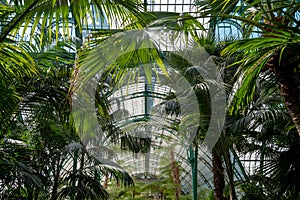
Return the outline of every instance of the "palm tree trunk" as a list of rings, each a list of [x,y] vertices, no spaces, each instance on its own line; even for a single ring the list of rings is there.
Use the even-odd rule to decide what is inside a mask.
[[[297,131],[300,137],[300,99],[299,86],[300,86],[299,82],[299,78],[294,75],[295,74],[289,75],[284,73],[279,75],[278,75],[281,80],[279,80],[281,91],[281,93],[284,98],[286,106],[289,112],[296,127]]]
[[[291,116],[300,137],[300,82],[299,65],[300,59],[295,59],[295,52],[293,52],[298,50],[296,49],[291,49],[286,51],[285,55],[277,52],[271,58],[267,63],[267,65],[275,74],[280,86],[281,94],[284,98],[285,104]],[[273,16],[273,20],[279,22],[284,22],[283,17],[275,18],[277,17]],[[279,33],[272,29],[265,28],[265,32],[272,32]],[[269,24],[277,28],[278,26],[271,22]],[[288,20],[283,23],[287,26]],[[267,36],[263,35],[263,37],[271,37]]]
[[[171,161],[172,171],[173,182],[176,184],[175,194],[176,200],[179,200],[180,196],[180,182],[179,173],[179,169],[175,161],[174,156],[174,152],[172,149],[170,152]]]
[[[224,148],[224,158],[226,166],[226,171],[228,175],[229,182],[230,188],[230,200],[235,200],[237,199],[235,190],[234,179],[234,172],[230,156],[230,150],[228,146]]]
[[[109,177],[107,169],[105,173],[104,187],[106,190],[108,187],[108,185]]]
[[[280,85],[280,90],[285,102],[285,104],[291,116],[296,128],[299,135],[300,136],[300,73],[295,70],[298,69],[299,60],[294,61],[290,61],[288,57],[292,57],[293,52],[290,52],[286,57],[283,62],[280,63],[280,54],[278,53],[273,56],[268,63],[268,65],[270,68],[275,74]]]
[[[222,200],[226,199],[223,197],[223,191],[225,187],[224,170],[223,166],[222,165],[222,160],[219,154],[216,149],[216,147],[214,147],[212,151],[212,165],[213,163],[212,170],[213,174],[214,190],[214,199],[217,200]]]
[[[59,158],[58,160],[54,160],[53,171],[53,184],[51,194],[50,200],[56,200],[57,198],[58,189],[59,185],[59,162],[60,164]]]

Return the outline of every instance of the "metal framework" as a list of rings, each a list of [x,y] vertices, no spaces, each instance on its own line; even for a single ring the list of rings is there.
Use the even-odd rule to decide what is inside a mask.
[[[160,175],[162,168],[165,164],[170,164],[170,151],[174,151],[175,155],[175,161],[181,162],[181,190],[186,194],[190,193],[193,189],[192,182],[192,167],[190,163],[190,157],[189,146],[179,145],[181,136],[174,130],[170,128],[175,123],[180,121],[180,116],[176,117],[166,114],[164,110],[163,104],[166,100],[167,95],[171,92],[175,92],[173,88],[157,83],[153,76],[151,87],[145,77],[141,76],[138,83],[133,83],[116,89],[109,98],[111,103],[111,112],[114,120],[113,124],[122,130],[118,135],[120,140],[117,144],[111,142],[105,138],[104,146],[114,150],[112,159],[123,167],[128,172],[139,180],[154,182],[160,179]],[[208,162],[210,155],[204,150],[199,153],[199,160],[206,160],[206,162],[198,162],[198,168],[197,179],[198,185],[203,189],[208,188],[212,183],[212,176]],[[122,146],[122,138],[129,138],[142,145],[136,150],[130,147]],[[145,141],[150,145],[145,148]]]

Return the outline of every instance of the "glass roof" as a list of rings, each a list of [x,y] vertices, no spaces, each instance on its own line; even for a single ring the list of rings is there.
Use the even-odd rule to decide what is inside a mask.
[[[147,0],[146,2],[147,10],[152,11],[162,11],[166,12],[187,13],[196,12],[196,9],[194,5],[194,0]]]

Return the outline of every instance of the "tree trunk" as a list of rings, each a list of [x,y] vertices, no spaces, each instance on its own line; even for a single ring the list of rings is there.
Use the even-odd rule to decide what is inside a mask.
[[[225,187],[224,170],[224,169],[222,165],[222,160],[218,153],[216,149],[216,147],[214,147],[212,151],[212,165],[213,163],[212,170],[213,174],[214,190],[214,199],[217,200],[224,200],[227,199],[223,197],[223,191]]]
[[[172,175],[174,184],[176,184],[175,194],[176,200],[179,200],[180,196],[180,184],[179,169],[175,161],[174,156],[174,151],[172,150],[171,149],[170,154],[171,159]]]
[[[230,200],[235,200],[237,199],[235,190],[234,179],[234,171],[231,161],[230,155],[230,151],[228,147],[226,147],[224,151],[224,158],[226,166],[226,171],[228,175],[229,182],[230,188]]]
[[[296,128],[299,135],[300,137],[300,75],[298,71],[299,60],[293,61],[292,60],[293,56],[293,52],[289,52],[280,64],[279,60],[280,62],[280,57],[279,53],[275,54],[270,60],[268,63],[268,65],[270,68],[275,74],[277,78],[278,82],[280,86],[281,94],[284,98],[285,104],[291,116]]]
[[[109,175],[107,169],[105,173],[104,187],[106,189],[108,189],[108,187]]]
[[[61,159],[60,161],[61,152],[59,152],[54,158],[54,159],[53,163],[54,162],[52,166],[53,176],[53,184],[51,194],[50,200],[56,200],[58,197],[59,179],[60,175],[60,166],[61,162],[60,164]]]
[[[274,72],[277,78],[280,88],[281,94],[284,98],[285,104],[291,116],[300,137],[300,78],[299,65],[300,59],[298,58],[295,59],[295,51],[298,52],[297,49],[292,48],[285,51],[282,56],[279,52],[274,54],[272,58],[267,62],[267,66]],[[288,26],[289,20],[284,20],[283,16],[278,18],[273,15],[273,21],[279,22],[283,25]],[[278,33],[275,29],[269,28],[265,28],[265,32],[271,32]],[[271,22],[266,23],[275,27],[273,28],[278,28],[278,25]],[[269,37],[271,36],[263,35],[263,37]]]

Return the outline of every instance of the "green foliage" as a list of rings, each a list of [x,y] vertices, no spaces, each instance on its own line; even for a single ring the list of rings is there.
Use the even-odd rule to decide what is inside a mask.
[[[259,182],[252,181],[254,182],[245,183],[241,185],[241,190],[242,190],[244,194],[241,199],[242,200],[254,200],[252,199],[258,200],[262,200],[273,199],[269,197],[269,198],[264,194],[264,190],[260,185],[259,187]]]
[[[0,167],[0,199],[107,199],[109,193],[112,199],[145,199],[153,199],[153,193],[164,195],[165,199],[175,199],[174,192],[178,185],[173,183],[170,165],[165,164],[161,171],[161,177],[154,182],[143,182],[137,179],[134,187],[115,187],[122,181],[126,186],[134,184],[132,178],[116,164],[104,159],[98,159],[97,154],[91,152],[82,145],[74,126],[71,113],[73,89],[78,67],[88,72],[86,80],[99,72],[99,67],[105,71],[96,92],[99,98],[96,103],[99,123],[112,139],[123,138],[122,146],[136,152],[148,152],[151,144],[151,140],[142,140],[125,135],[118,128],[113,126],[108,98],[112,89],[124,83],[131,83],[136,80],[141,71],[145,72],[148,83],[153,75],[162,72],[168,77],[167,59],[169,65],[180,71],[191,84],[198,97],[202,117],[189,116],[182,119],[200,121],[201,127],[200,141],[205,135],[211,110],[207,83],[218,85],[211,80],[205,80],[190,63],[171,54],[162,54],[152,40],[150,47],[146,28],[124,39],[130,41],[124,54],[116,56],[109,51],[112,45],[120,49],[124,40],[121,36],[122,31],[108,30],[93,32],[94,40],[79,51],[78,44],[62,42],[58,39],[71,39],[68,27],[72,22],[77,32],[75,36],[80,36],[93,12],[89,1],[81,0],[75,2],[66,0],[58,1],[31,0],[23,1],[0,2]],[[212,36],[199,36],[196,28],[203,30],[203,26],[189,14],[179,15],[175,13],[141,13],[142,8],[140,2],[119,0],[111,1],[92,0],[97,17],[108,17],[109,24],[116,19],[123,22],[127,30],[144,27],[152,28],[164,26],[172,30],[179,30],[192,37],[211,54],[222,69],[230,59],[236,61],[231,68],[225,69],[228,90],[232,89],[229,99],[229,114],[219,150],[222,154],[228,181],[233,177],[235,182],[228,184],[236,188],[242,199],[298,199],[300,193],[299,138],[279,91],[271,60],[277,56],[279,64],[289,62],[295,66],[292,71],[299,74],[299,23],[297,13],[300,7],[300,3],[295,1],[267,1],[255,0],[242,2],[225,0],[195,1],[201,11],[201,17],[212,17],[211,22],[218,23],[225,19],[238,20],[241,24],[244,40],[230,41],[223,50],[224,43],[217,44]],[[249,176],[237,154],[251,154],[260,153],[259,167]],[[177,116],[182,114],[175,95],[170,93],[164,104],[166,113]],[[213,189],[204,189],[199,192],[199,199],[214,199]],[[31,26],[29,43],[14,40],[16,35],[21,33],[22,39]],[[108,193],[101,183],[106,176],[113,177],[118,181],[110,181]],[[96,48],[103,50],[103,56],[99,66],[97,54]],[[262,37],[250,38],[255,27]],[[128,115],[124,109],[113,115]],[[59,35],[59,26],[63,27],[63,35]],[[141,64],[158,64],[153,71],[152,66]],[[180,199],[191,199],[191,196],[181,196]],[[208,165],[211,160],[200,159]],[[177,130],[176,124],[169,129]],[[219,56],[229,56],[228,60]],[[87,65],[80,65],[88,60]],[[20,33],[20,26],[24,28]],[[125,75],[131,73],[130,77]]]
[[[138,2],[133,0],[123,1],[119,0],[111,1],[95,0],[89,1],[83,0],[75,1],[61,0],[47,1],[41,0],[19,1],[11,1],[11,6],[6,8],[5,4],[1,7],[2,15],[11,17],[11,19],[3,22],[4,26],[0,35],[0,43],[10,34],[16,35],[22,25],[24,28],[22,34],[22,38],[30,26],[30,38],[39,33],[39,41],[50,40],[46,42],[58,41],[59,37],[60,27],[62,27],[63,38],[70,38],[70,31],[67,27],[73,24],[79,32],[89,24],[88,20],[92,20],[92,24],[95,24],[98,16],[102,19],[107,18],[110,26],[115,19],[126,24],[137,19],[142,20],[141,12],[142,8]],[[91,2],[95,6],[91,8]],[[71,17],[70,19],[69,12],[71,12]],[[9,15],[13,11],[13,14]],[[93,15],[93,14],[95,14],[95,19]]]
[[[143,180],[139,179],[135,179],[135,186],[130,188],[125,188],[121,187],[117,188],[113,186],[108,190],[111,199],[142,199],[153,199],[154,194],[158,198],[159,195],[162,195],[164,199],[172,200],[176,198],[174,194],[175,190],[178,185],[174,183],[173,182],[173,178],[171,174],[172,169],[170,164],[162,165],[164,166],[160,168],[160,176],[158,177],[154,180],[149,180],[145,179]],[[181,195],[179,200],[192,200],[191,196],[187,195]],[[163,163],[167,163],[170,161],[164,160],[166,161],[162,161]]]
[[[1,116],[2,124],[1,130],[2,136],[0,147],[0,168],[3,173],[0,178],[1,198],[60,199],[70,198],[83,199],[93,199],[98,198],[107,199],[108,195],[102,185],[101,179],[103,174],[110,174],[119,180],[123,180],[125,184],[133,184],[127,173],[117,169],[109,163],[102,163],[106,160],[100,160],[82,146],[73,126],[71,111],[70,86],[70,78],[72,74],[72,66],[75,59],[73,54],[66,50],[73,47],[62,43],[42,51],[33,45],[22,43],[18,48],[26,53],[18,56],[26,56],[27,60],[23,58],[20,68],[15,70],[11,67],[9,73],[0,73],[3,77],[2,82],[16,91],[14,95],[4,95],[7,101],[1,107],[6,115]],[[10,63],[16,62],[15,56],[10,60],[1,63],[8,68]],[[27,72],[25,68],[28,61],[33,70]],[[24,68],[22,75],[16,72]],[[14,81],[8,81],[11,76]]]
[[[0,177],[1,199],[67,199],[107,199],[108,195],[101,183],[104,174],[109,174],[126,185],[132,184],[132,180],[129,175],[113,163],[97,157],[86,149],[81,143],[73,124],[71,112],[72,104],[72,78],[76,78],[76,73],[73,69],[76,64],[75,54],[78,43],[64,43],[62,39],[71,41],[69,25],[74,24],[76,31],[76,36],[80,37],[82,29],[89,23],[88,18],[95,24],[96,19],[92,17],[92,13],[104,20],[104,14],[110,23],[116,19],[126,24],[128,20],[141,19],[141,5],[135,1],[87,1],[83,0],[77,1],[55,1],[33,0],[31,1],[0,1],[0,83],[1,89],[0,96],[0,152],[1,156],[0,161],[1,176]],[[14,40],[19,33],[22,41],[24,38],[29,43]],[[29,38],[23,37],[29,33]],[[61,30],[63,35],[58,35]],[[93,3],[93,9],[90,3]]]

